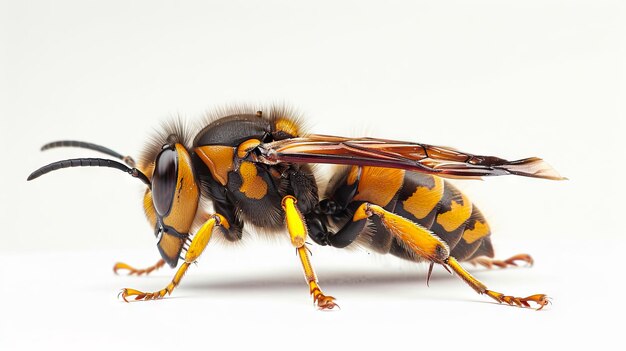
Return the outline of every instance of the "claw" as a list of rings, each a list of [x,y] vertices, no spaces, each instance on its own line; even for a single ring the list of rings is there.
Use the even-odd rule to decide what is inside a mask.
[[[518,307],[522,307],[531,308],[529,302],[533,302],[539,305],[538,311],[547,305],[550,301],[549,297],[544,294],[537,294],[533,295],[523,298],[505,295],[504,294],[488,290],[484,293],[491,297],[499,303],[505,302],[510,305],[517,305]]]
[[[118,299],[121,294],[124,301],[128,303],[127,297],[131,296],[135,296],[134,300],[151,300],[160,299],[164,297],[168,290],[164,289],[156,292],[150,293],[146,293],[135,289],[123,288],[118,295]]]
[[[335,307],[341,308],[335,303],[335,299],[333,296],[329,296],[321,295],[322,294],[318,295],[314,299],[314,303],[318,303],[317,304],[318,309],[323,310],[331,310]]]
[[[331,310],[335,307],[341,308],[335,302],[335,298],[332,296],[327,296],[323,294],[319,287],[315,282],[310,282],[312,283],[310,293],[313,297],[314,304],[317,304],[318,309],[323,310]]]
[[[527,304],[529,300],[541,306],[536,310],[538,311],[540,310],[548,304],[550,303],[550,298],[544,294],[535,294],[522,299],[520,300]]]

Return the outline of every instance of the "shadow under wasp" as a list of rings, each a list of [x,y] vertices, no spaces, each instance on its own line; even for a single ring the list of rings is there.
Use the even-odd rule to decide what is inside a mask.
[[[310,239],[319,245],[339,248],[360,245],[381,254],[389,253],[406,260],[429,263],[428,279],[435,263],[455,273],[475,291],[511,305],[529,308],[532,301],[542,308],[549,302],[545,294],[517,297],[490,290],[461,266],[459,260],[481,265],[506,267],[522,261],[532,264],[530,255],[520,254],[503,261],[494,259],[490,228],[480,211],[468,198],[443,178],[479,178],[485,176],[515,175],[556,180],[564,179],[541,159],[535,157],[512,161],[492,156],[479,156],[444,147],[418,143],[370,138],[351,138],[304,133],[299,118],[289,109],[274,107],[264,112],[245,107],[215,112],[194,132],[183,126],[182,122],[169,123],[149,142],[138,162],[103,146],[79,141],[59,141],[47,144],[41,150],[58,147],[77,147],[91,149],[122,160],[125,164],[110,159],[82,158],[58,161],[40,168],[29,176],[28,181],[55,170],[72,167],[107,167],[121,170],[142,181],[147,187],[143,201],[146,216],[158,240],[157,246],[162,259],[146,269],[136,269],[124,263],[116,263],[114,270],[127,270],[132,274],[147,274],[167,264],[174,269],[183,260],[171,282],[158,292],[145,292],[128,288],[121,291],[123,299],[134,296],[136,300],[158,299],[172,293],[191,264],[199,258],[214,234],[233,242],[242,240],[244,225],[262,228],[272,233],[287,231],[300,259],[313,301],[321,309],[333,309],[336,305],[335,298],[322,292],[312,265],[306,239]],[[311,164],[340,164],[324,191],[320,191],[315,171]],[[202,204],[202,199],[208,199],[214,207],[211,214]]]

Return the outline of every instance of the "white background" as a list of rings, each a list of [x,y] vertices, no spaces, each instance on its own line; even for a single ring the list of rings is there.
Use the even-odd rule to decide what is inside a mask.
[[[361,1],[188,2],[184,5],[153,1],[1,1],[0,120],[2,163],[0,174],[0,349],[57,348],[205,348],[255,346],[325,349],[329,347],[492,348],[521,349],[543,346],[608,346],[618,342],[618,318],[623,312],[623,278],[619,258],[624,252],[624,174],[626,6],[618,1],[391,1],[368,3]],[[146,278],[115,276],[109,270],[117,259],[143,267],[158,259],[153,236],[142,215],[140,183],[112,169],[63,170],[28,183],[24,180],[34,169],[58,159],[98,156],[87,150],[61,149],[39,153],[41,144],[63,138],[90,141],[136,156],[155,127],[176,114],[193,121],[212,108],[238,103],[287,103],[306,115],[311,132],[355,136],[364,135],[452,146],[465,151],[514,159],[540,155],[571,180],[556,182],[516,177],[457,182],[491,220],[497,254],[501,258],[520,252],[532,252],[537,262],[534,268],[499,271],[471,270],[493,289],[516,295],[548,293],[554,303],[541,313],[493,304],[438,268],[429,288],[424,285],[425,269],[390,258],[313,246],[314,260],[323,290],[338,297],[342,310],[328,314],[312,308],[296,257],[285,239],[273,244],[249,237],[239,249],[212,244],[172,296],[164,301],[126,304],[115,298],[120,287],[156,290],[167,284],[174,272],[166,268]]]

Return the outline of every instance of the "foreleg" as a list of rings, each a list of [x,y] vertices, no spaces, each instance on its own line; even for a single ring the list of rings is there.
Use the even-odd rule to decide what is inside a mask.
[[[124,300],[128,302],[126,297],[135,296],[135,300],[147,300],[163,298],[167,294],[169,295],[179,284],[191,263],[195,262],[205,249],[212,235],[213,230],[215,226],[221,226],[227,229],[229,228],[229,224],[223,216],[216,214],[210,217],[203,225],[194,236],[188,249],[185,255],[184,261],[174,276],[171,282],[164,288],[158,291],[146,293],[138,290],[126,288],[122,290],[120,294]]]

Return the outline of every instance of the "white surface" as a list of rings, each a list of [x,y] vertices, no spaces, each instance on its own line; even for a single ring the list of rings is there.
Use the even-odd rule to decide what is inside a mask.
[[[612,245],[601,251],[588,249],[599,244],[559,243],[548,240],[508,246],[498,251],[505,255],[530,246],[537,263],[535,267],[492,271],[476,268],[470,270],[494,290],[521,295],[545,292],[552,296],[554,302],[541,312],[498,305],[490,299],[476,294],[460,280],[437,266],[428,288],[425,283],[426,267],[403,264],[395,260],[370,257],[362,252],[352,253],[315,249],[313,259],[324,290],[338,298],[341,311],[319,312],[313,306],[292,249],[287,246],[263,245],[237,250],[217,250],[215,246],[206,251],[197,267],[191,267],[181,286],[167,300],[126,303],[115,297],[123,286],[152,291],[164,288],[174,272],[166,268],[147,277],[114,276],[110,269],[116,259],[128,259],[130,263],[154,262],[154,252],[123,250],[19,255],[11,254],[0,259],[3,284],[1,290],[0,346],[5,350],[54,348],[85,349],[166,349],[213,348],[244,349],[263,346],[279,349],[322,349],[366,346],[370,349],[405,347],[468,349],[502,348],[520,350],[551,347],[567,347],[612,349],[621,331],[619,317],[624,311],[614,281],[624,275],[616,267],[602,263],[605,259],[600,253],[613,258],[621,253]],[[589,254],[587,262],[575,261],[582,251]]]
[[[226,347],[225,343],[286,345],[295,348],[297,335],[320,349],[333,344],[382,346],[388,343],[410,347],[521,348],[545,345],[608,345],[619,337],[611,320],[624,312],[618,296],[624,292],[619,259],[624,251],[623,204],[626,58],[625,4],[619,1],[427,1],[366,3],[359,1],[187,3],[179,6],[155,1],[17,1],[1,3],[0,120],[2,159],[0,203],[0,307],[0,349],[97,346]],[[314,133],[373,136],[453,146],[465,151],[514,159],[540,155],[570,179],[565,183],[510,177],[477,182],[457,182],[490,220],[499,257],[528,250],[539,262],[533,269],[478,273],[492,288],[518,294],[545,292],[556,298],[545,314],[493,305],[450,277],[436,278],[428,290],[423,285],[424,270],[380,259],[314,248],[314,260],[324,288],[339,298],[343,309],[337,313],[318,313],[309,305],[297,260],[288,246],[266,247],[252,253],[257,241],[248,240],[243,249],[224,250],[212,244],[172,298],[155,303],[124,304],[115,299],[118,287],[161,288],[172,277],[169,269],[141,279],[111,276],[110,265],[120,259],[139,265],[151,264],[158,254],[141,210],[141,184],[116,171],[97,169],[64,170],[27,184],[26,175],[42,165],[64,158],[96,156],[85,150],[37,151],[42,144],[59,138],[92,141],[135,156],[154,127],[173,114],[197,121],[204,110],[237,102],[293,104],[305,114]]]

